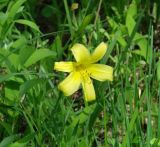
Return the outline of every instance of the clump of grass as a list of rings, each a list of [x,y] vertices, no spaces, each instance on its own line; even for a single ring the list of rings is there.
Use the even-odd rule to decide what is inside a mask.
[[[84,0],[80,1],[75,9],[71,9],[72,3],[66,0],[63,0],[61,4],[58,0],[46,1],[34,1],[18,0],[12,1],[4,0],[0,2],[0,141],[0,146],[4,147],[8,146],[12,147],[21,146],[62,146],[66,147],[79,146],[77,147],[88,146],[134,146],[158,146],[160,143],[160,81],[160,60],[159,46],[157,34],[159,30],[159,2],[148,2],[144,3],[137,0],[129,1],[108,1]],[[114,79],[112,83],[108,82],[101,83],[95,80],[94,84],[96,93],[96,101],[88,102],[84,101],[81,89],[71,96],[67,97],[57,89],[57,85],[66,75],[53,70],[54,62],[62,61],[69,61],[73,59],[70,49],[75,43],[86,44],[91,52],[102,40],[108,44],[108,49],[101,63],[111,65],[114,69]]]

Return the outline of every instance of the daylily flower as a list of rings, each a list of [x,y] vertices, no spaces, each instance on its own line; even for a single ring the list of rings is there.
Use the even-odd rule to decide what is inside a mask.
[[[102,64],[94,64],[98,61],[103,57],[106,52],[107,48],[107,45],[103,42],[98,45],[98,46],[92,54],[91,55],[89,51],[84,45],[76,43],[71,49],[72,52],[75,58],[76,62],[55,62],[55,64],[54,69],[58,71],[67,72],[69,72],[70,73],[65,80],[64,80],[59,84],[58,88],[62,91],[63,91],[64,95],[69,96],[71,95],[79,89],[81,84],[84,92],[85,99],[86,101],[90,101],[95,100],[96,97],[94,88],[91,77],[92,78],[101,81],[105,81],[107,80],[112,81],[113,79],[113,68],[109,66]]]

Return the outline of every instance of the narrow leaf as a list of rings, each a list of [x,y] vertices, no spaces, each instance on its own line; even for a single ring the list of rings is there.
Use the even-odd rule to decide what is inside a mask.
[[[18,20],[13,21],[20,24],[26,25],[39,32],[40,32],[39,27],[33,22],[29,20],[22,19],[18,19]]]
[[[40,50],[36,50],[29,58],[26,62],[25,65],[25,67],[28,67],[36,63],[36,62],[41,60],[47,57],[51,57],[51,55],[54,59],[56,57],[56,53],[48,49],[38,49]]]

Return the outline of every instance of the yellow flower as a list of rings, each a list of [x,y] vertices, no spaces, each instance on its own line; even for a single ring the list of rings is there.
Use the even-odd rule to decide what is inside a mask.
[[[76,62],[55,62],[55,64],[54,69],[58,71],[67,72],[69,72],[70,73],[67,78],[60,83],[58,87],[63,93],[67,96],[71,95],[79,89],[81,84],[84,92],[85,98],[86,101],[90,101],[95,100],[96,97],[94,88],[91,77],[92,78],[101,81],[109,80],[112,81],[113,79],[113,68],[109,66],[102,64],[95,64],[95,62],[99,61],[104,55],[106,52],[107,46],[103,41],[102,44],[101,42],[92,54],[90,54],[90,53],[84,45],[76,43],[71,49],[72,52],[75,58]]]

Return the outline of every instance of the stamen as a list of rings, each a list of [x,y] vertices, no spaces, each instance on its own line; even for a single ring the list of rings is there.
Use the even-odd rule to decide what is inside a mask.
[[[90,75],[87,70],[85,66],[81,64],[80,65],[76,65],[76,71],[78,71],[80,73],[81,77],[85,82],[90,83],[91,83],[90,76]]]

